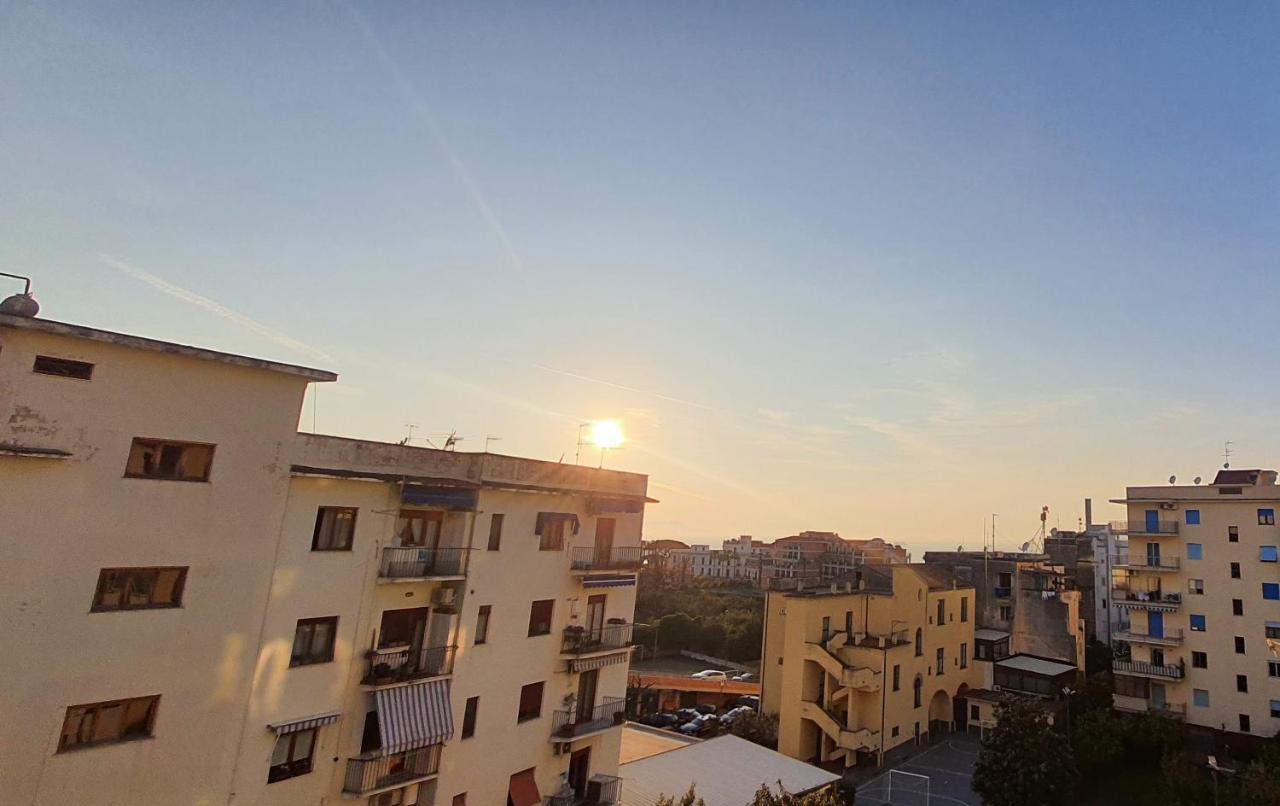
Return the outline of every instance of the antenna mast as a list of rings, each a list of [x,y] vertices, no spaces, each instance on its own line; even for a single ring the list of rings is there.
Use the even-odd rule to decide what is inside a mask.
[[[1229,440],[1224,443],[1224,452],[1223,450],[1224,461],[1223,468],[1227,470],[1230,466],[1229,461],[1232,454],[1232,448],[1233,442]]]

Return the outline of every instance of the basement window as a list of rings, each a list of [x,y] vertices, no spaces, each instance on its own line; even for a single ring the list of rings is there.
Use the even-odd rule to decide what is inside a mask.
[[[34,373],[70,378],[90,380],[95,365],[90,363],[47,356],[39,355],[34,360],[33,369]]]

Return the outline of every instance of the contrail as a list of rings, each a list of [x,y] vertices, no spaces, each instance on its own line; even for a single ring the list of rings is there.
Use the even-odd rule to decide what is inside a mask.
[[[633,387],[541,364],[533,363],[532,367],[539,370],[621,390],[653,397],[659,399],[711,412],[721,413],[717,408],[697,402],[671,396],[650,390]]]
[[[228,320],[258,335],[290,349],[302,353],[324,360],[331,360],[331,356],[321,351],[228,308],[217,302],[201,295],[175,285],[155,275],[117,259],[106,255],[99,255],[99,260],[120,272],[143,282],[162,292]]]

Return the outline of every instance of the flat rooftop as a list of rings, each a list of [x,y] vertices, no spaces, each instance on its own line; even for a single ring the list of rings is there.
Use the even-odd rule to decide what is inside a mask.
[[[1015,655],[996,662],[997,666],[1049,677],[1076,672],[1076,667],[1069,664],[1028,655]]]

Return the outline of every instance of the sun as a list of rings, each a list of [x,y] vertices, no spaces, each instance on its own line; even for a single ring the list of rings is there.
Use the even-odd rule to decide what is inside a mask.
[[[615,449],[622,445],[625,440],[620,423],[615,420],[601,420],[594,423],[591,433],[591,439],[593,444],[602,450]]]

